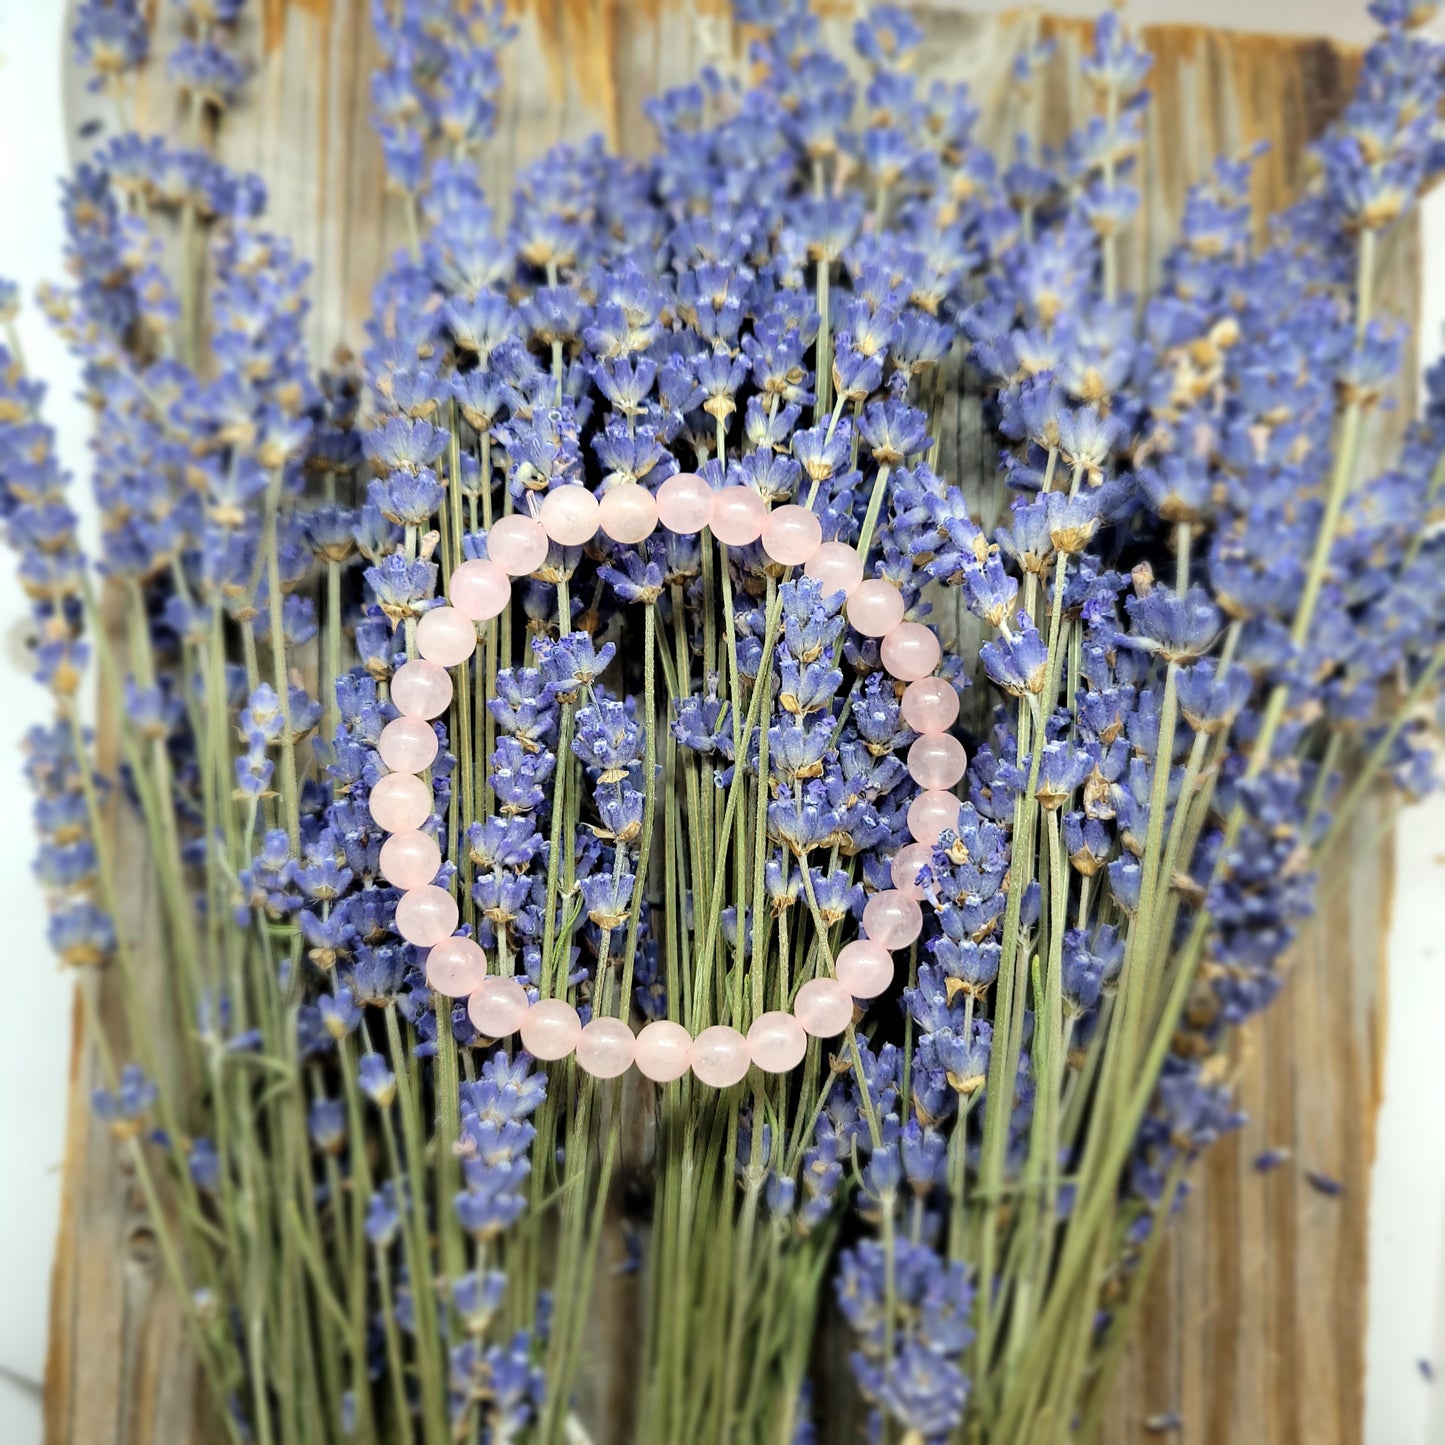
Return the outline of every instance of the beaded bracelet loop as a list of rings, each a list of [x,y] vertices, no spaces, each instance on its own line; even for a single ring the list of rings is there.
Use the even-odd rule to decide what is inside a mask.
[[[392,677],[391,699],[401,715],[383,728],[377,748],[388,771],[370,792],[370,816],[388,836],[379,855],[382,875],[403,892],[396,911],[396,928],[405,940],[427,951],[427,983],[444,996],[467,999],[469,1019],[484,1037],[503,1038],[519,1032],[524,1046],[538,1059],[555,1060],[575,1053],[579,1067],[598,1078],[614,1078],[633,1066],[659,1084],[691,1072],[703,1083],[723,1089],[741,1080],[751,1064],[770,1074],[787,1072],[803,1061],[808,1037],[834,1038],[853,1022],[856,1001],[868,1001],[886,990],[895,976],[892,952],[911,946],[922,930],[921,890],[916,881],[941,834],[957,825],[961,802],[950,790],[964,777],[966,750],[949,732],[960,710],[956,691],[936,673],[943,655],[932,628],[904,620],[905,600],[891,580],[864,578],[864,559],[847,544],[823,541],[820,521],[809,509],[791,503],[770,511],[760,495],[742,485],[714,489],[701,477],[683,472],[665,480],[655,496],[639,485],[615,486],[600,499],[579,483],[549,491],[535,517],[516,514],[497,520],[487,535],[488,559],[463,562],[450,576],[448,603],[425,613],[416,626],[417,659],[406,662]],[[693,1037],[677,1022],[655,1019],[635,1034],[624,1019],[596,1015],[583,1026],[578,1010],[564,999],[530,999],[517,978],[488,975],[485,952],[472,938],[457,933],[460,908],[449,891],[433,883],[443,864],[438,843],[421,829],[432,813],[432,792],[420,774],[433,763],[440,745],[429,721],[448,711],[454,688],[447,669],[467,662],[477,646],[477,624],[499,617],[510,601],[512,582],[540,568],[551,544],[582,547],[600,531],[619,544],[643,542],[660,526],[682,536],[707,529],[729,547],[760,542],[768,558],[782,566],[799,567],[829,595],[845,594],[847,622],[863,636],[879,639],[882,665],[904,687],[902,719],[917,735],[906,761],[919,790],[906,815],[913,842],[900,849],[891,865],[892,888],[869,896],[862,915],[865,935],[838,950],[832,977],[816,977],[798,987],[790,1010],[761,1013],[745,1034],[727,1025],[711,1026]]]

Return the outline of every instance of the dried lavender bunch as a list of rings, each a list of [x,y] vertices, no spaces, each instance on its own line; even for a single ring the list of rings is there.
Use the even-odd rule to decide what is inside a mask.
[[[1356,102],[1319,145],[1319,181],[1262,247],[1250,239],[1247,161],[1223,163],[1195,193],[1156,294],[1120,296],[1117,234],[1132,213],[1148,60],[1111,15],[1085,64],[1101,113],[1052,158],[1025,144],[1005,169],[977,144],[965,92],[910,74],[921,34],[905,12],[882,6],[857,25],[858,83],[801,4],[737,6],[755,34],[749,83],[718,74],[650,103],[660,148],[646,163],[563,147],[519,177],[508,225],[498,227],[473,164],[491,124],[507,27],[491,5],[414,0],[375,7],[374,120],[412,242],[380,279],[360,365],[314,372],[302,342],[306,267],[260,224],[262,185],[227,171],[204,145],[245,83],[235,5],[190,5],[170,73],[188,99],[189,145],[124,134],[67,188],[74,287],[45,301],[82,356],[99,419],[95,475],[107,593],[124,605],[124,639],[102,629],[38,407],[11,345],[0,422],[6,524],[33,592],[60,723],[32,749],[60,949],[89,974],[113,956],[132,999],[136,948],[111,925],[116,899],[87,740],[72,705],[88,625],[111,697],[124,700],[121,789],[150,834],[172,993],[160,1018],[135,1017],[100,1105],[157,1201],[167,1171],[182,1206],[162,1231],[221,1423],[231,1439],[574,1439],[588,1421],[579,1379],[594,1278],[633,1237],[645,1324],[635,1439],[812,1439],[809,1357],[833,1274],[871,1439],[1060,1439],[1093,1427],[1114,1353],[1190,1159],[1236,1119],[1227,1086],[1231,1027],[1270,1000],[1324,855],[1382,771],[1407,791],[1424,786],[1445,606],[1430,519],[1442,470],[1437,400],[1389,473],[1357,482],[1362,424],[1399,365],[1399,335],[1373,312],[1379,242],[1439,168],[1440,52],[1415,29],[1430,7],[1384,3]],[[949,640],[971,758],[959,820],[917,868],[927,922],[904,981],[791,1077],[754,1074],[732,1090],[606,1084],[483,1038],[399,934],[368,805],[393,674],[459,564],[485,555],[493,523],[562,485],[656,488],[683,469],[807,506]],[[589,1012],[743,1027],[829,966],[908,843],[907,727],[877,651],[814,582],[707,535],[553,548],[457,678],[428,777],[443,874],[494,971]],[[935,424],[964,358],[984,379],[1006,506],[941,476]],[[150,37],[134,5],[82,6],[76,44],[121,109]],[[614,1195],[646,1201],[647,1230],[608,1217]],[[1047,50],[1031,45],[1015,78],[1033,84]]]

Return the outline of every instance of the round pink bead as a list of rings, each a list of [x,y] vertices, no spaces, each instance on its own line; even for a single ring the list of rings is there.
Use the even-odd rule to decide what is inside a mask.
[[[821,584],[825,596],[832,596],[839,592],[849,595],[861,584],[864,574],[864,564],[854,548],[836,541],[823,543],[804,566],[805,575]]]
[[[593,1018],[582,1028],[576,1044],[577,1062],[584,1071],[595,1077],[606,1079],[617,1077],[626,1071],[634,1060],[636,1040],[632,1031],[625,1022],[616,1018],[602,1016]]]
[[[822,544],[822,528],[818,517],[805,507],[791,504],[779,507],[768,515],[762,530],[761,539],[765,552],[773,561],[786,566],[798,566],[806,564],[817,552]]]
[[[746,1039],[752,1061],[763,1072],[777,1074],[788,1072],[801,1062],[806,1052],[807,1034],[793,1013],[771,1011],[760,1015],[749,1028]]]
[[[428,985],[437,993],[450,998],[469,998],[482,986],[486,977],[486,959],[482,948],[470,937],[455,935],[431,947],[426,960],[426,976]]]
[[[884,579],[870,579],[859,584],[849,596],[846,609],[849,623],[863,636],[883,638],[903,621],[905,607],[902,595],[894,584]]]
[[[691,1060],[693,1072],[701,1082],[719,1089],[728,1087],[740,1081],[746,1073],[750,1063],[747,1041],[739,1031],[731,1027],[718,1025],[705,1029],[692,1041]]]
[[[865,904],[863,925],[870,939],[888,949],[899,949],[907,946],[917,939],[922,929],[923,916],[920,903],[896,890],[885,890],[872,895]]]
[[[767,517],[767,508],[761,496],[749,487],[738,485],[729,485],[721,488],[714,495],[710,526],[715,538],[730,546],[743,546],[759,540]]]
[[[692,473],[678,473],[666,479],[657,490],[656,498],[659,521],[668,530],[679,535],[694,535],[709,525],[712,516],[714,492],[704,479]]]
[[[803,984],[794,997],[793,1012],[803,1029],[811,1036],[821,1038],[832,1037],[844,1031],[852,1021],[854,1008],[852,996],[844,985],[832,978],[815,978]]]
[[[431,719],[444,714],[452,702],[453,684],[447,671],[435,663],[420,658],[403,664],[393,676],[391,683],[391,700],[403,715],[424,719]]]
[[[419,828],[431,815],[433,804],[432,791],[421,778],[412,774],[396,772],[383,775],[371,790],[369,804],[370,816],[382,830],[391,833],[401,833]]]
[[[550,1061],[560,1059],[573,1052],[581,1035],[582,1027],[578,1011],[563,999],[540,999],[529,1009],[521,1021],[520,1032],[523,1045],[535,1058]]]
[[[958,694],[951,684],[941,678],[923,677],[909,683],[901,698],[901,710],[903,719],[909,728],[922,735],[939,735],[947,732],[957,719],[960,707]]]
[[[548,492],[542,502],[539,512],[539,521],[550,538],[560,546],[573,547],[583,546],[594,538],[599,526],[599,503],[595,495],[582,485],[569,483]]]
[[[392,720],[384,726],[378,740],[378,751],[384,764],[393,772],[419,773],[431,765],[439,752],[439,741],[433,726],[427,720],[403,716]]]
[[[640,1073],[654,1082],[665,1083],[681,1078],[690,1068],[692,1039],[685,1028],[676,1022],[665,1020],[655,1020],[645,1025],[637,1034],[634,1060]]]
[[[946,789],[954,786],[964,777],[967,761],[966,750],[956,738],[946,734],[924,736],[916,739],[909,749],[907,760],[910,775],[923,789]]]
[[[899,850],[892,861],[890,872],[894,888],[908,897],[919,900],[927,896],[926,892],[917,884],[916,880],[921,870],[931,865],[933,848],[927,843],[920,841],[906,845]]]
[[[918,844],[935,844],[945,830],[956,829],[962,801],[952,793],[942,790],[930,789],[919,793],[908,806],[907,819],[910,832]]]
[[[536,571],[546,559],[548,547],[548,536],[541,524],[531,517],[515,514],[498,519],[487,534],[486,542],[489,559],[512,577],[526,576]]]
[[[848,944],[839,951],[836,960],[837,981],[853,998],[870,999],[884,992],[892,983],[894,976],[894,961],[888,950],[874,941],[859,939]]]
[[[457,902],[447,890],[431,884],[407,890],[397,903],[395,930],[407,941],[419,947],[431,948],[452,935],[458,926],[459,914]]]
[[[613,486],[601,499],[599,511],[599,524],[606,535],[619,543],[638,543],[650,536],[656,528],[658,519],[657,504],[651,493],[637,483],[624,483]]]
[[[497,617],[506,609],[511,597],[512,580],[495,562],[479,559],[463,562],[451,575],[447,591],[452,605],[465,616],[475,621],[486,621]]]
[[[888,672],[901,681],[909,683],[928,676],[937,668],[941,660],[941,649],[938,639],[929,627],[919,623],[901,622],[883,638],[880,648],[880,657]]]
[[[444,668],[459,665],[471,657],[477,646],[476,623],[453,607],[440,607],[428,611],[418,622],[416,632],[416,645],[421,657]]]
[[[507,1037],[517,1031],[529,1010],[528,997],[523,987],[514,978],[490,977],[483,980],[468,999],[468,1016],[473,1024],[483,1036],[493,1039]]]
[[[432,882],[440,869],[442,860],[439,845],[430,835],[416,830],[391,833],[382,846],[379,858],[380,871],[390,884],[405,890],[420,888]]]

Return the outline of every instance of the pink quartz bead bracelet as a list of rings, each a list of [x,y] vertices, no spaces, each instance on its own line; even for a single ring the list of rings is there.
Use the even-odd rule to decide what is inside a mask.
[[[752,488],[731,484],[714,489],[703,477],[683,472],[667,478],[654,494],[634,482],[617,483],[600,497],[575,482],[548,491],[532,515],[514,514],[496,520],[487,536],[487,558],[465,561],[451,573],[447,603],[426,611],[414,628],[418,657],[396,670],[390,698],[400,714],[382,729],[377,749],[388,771],[370,792],[370,815],[387,836],[380,853],[381,875],[403,891],[396,910],[396,931],[426,953],[426,980],[439,995],[467,1001],[468,1017],[485,1038],[520,1036],[523,1046],[541,1060],[575,1057],[580,1068],[598,1079],[617,1078],[632,1066],[654,1083],[674,1082],[690,1072],[704,1085],[723,1089],[738,1083],[752,1066],[765,1073],[786,1073],[804,1060],[809,1038],[830,1039],[849,1029],[859,1003],[885,992],[894,979],[893,951],[909,948],[920,936],[933,851],[957,825],[961,801],[950,791],[964,776],[968,756],[950,732],[960,713],[957,692],[936,674],[943,657],[938,638],[928,625],[907,621],[903,594],[887,577],[866,578],[864,557],[844,542],[824,542],[820,519],[806,507],[788,503],[773,509]],[[908,771],[919,789],[906,814],[913,840],[898,851],[891,864],[892,888],[870,895],[863,910],[863,936],[841,948],[832,975],[812,978],[797,988],[790,1009],[765,1012],[753,1020],[746,1035],[725,1024],[706,1028],[695,1039],[677,1022],[654,1019],[635,1033],[625,1020],[597,1015],[586,1022],[566,999],[532,999],[518,979],[489,975],[483,949],[458,929],[460,908],[448,889],[435,885],[443,864],[438,842],[423,829],[434,809],[431,788],[420,775],[435,762],[440,746],[433,722],[451,706],[454,685],[447,669],[467,663],[478,645],[478,626],[503,614],[515,579],[532,575],[545,563],[550,544],[573,548],[588,546],[599,533],[624,545],[643,542],[660,526],[681,536],[708,530],[727,547],[759,543],[772,564],[800,569],[830,597],[842,596],[847,620],[860,635],[877,640],[880,664],[901,686],[901,719],[917,736],[908,753]]]

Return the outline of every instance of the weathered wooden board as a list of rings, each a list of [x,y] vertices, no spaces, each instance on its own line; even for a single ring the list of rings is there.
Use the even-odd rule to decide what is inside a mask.
[[[1350,860],[1350,888],[1325,888],[1325,917],[1300,941],[1287,994],[1240,1042],[1239,1081],[1248,1127],[1216,1148],[1192,1179],[1192,1196],[1171,1234],[1119,1381],[1104,1438],[1112,1444],[1152,1440],[1151,1419],[1177,1410],[1185,1445],[1352,1445],[1361,1435],[1367,1184],[1380,1070],[1379,967],[1389,889],[1389,850]],[[247,98],[220,131],[224,158],[262,172],[271,190],[273,222],[316,266],[309,334],[318,359],[360,340],[375,277],[404,234],[367,120],[369,74],[377,58],[364,0],[259,0],[243,35],[258,70]],[[192,1425],[194,1383],[176,1308],[115,1144],[88,1111],[96,1058],[77,1009],[64,1205],[53,1290],[46,1414],[49,1445],[171,1445],[207,1437]],[[1262,138],[1273,144],[1256,169],[1255,198],[1261,216],[1288,200],[1302,181],[1304,144],[1341,105],[1356,59],[1324,43],[1165,26],[1145,31],[1156,61],[1144,163],[1147,199],[1125,245],[1125,275],[1137,287],[1158,271],[1186,192],[1218,151],[1236,155]],[[718,0],[525,0],[517,9],[521,34],[508,59],[498,132],[484,156],[484,175],[500,214],[508,212],[511,177],[552,143],[597,131],[635,153],[652,143],[641,100],[711,64],[743,65],[746,45]],[[985,21],[938,2],[917,8],[930,33],[921,69],[970,81],[996,147],[1029,118],[1007,97],[1008,62],[1031,23],[1023,13]],[[1046,136],[1057,139],[1089,104],[1073,65],[1088,35],[1077,23],[1048,22],[1061,53],[1033,103]],[[961,395],[945,433],[943,463],[964,485],[991,486],[978,438],[977,399]],[[133,912],[119,923],[143,950],[150,908],[135,848],[120,847]],[[1383,300],[1408,315],[1416,288],[1412,235],[1403,235]],[[159,85],[137,97],[142,120],[158,127],[178,121],[173,98]],[[99,980],[98,1005],[108,1027],[120,1028],[115,979]],[[1292,1150],[1291,1162],[1266,1175],[1250,1166],[1267,1147]],[[842,49],[852,8],[830,4],[825,23]],[[1305,1182],[1306,1168],[1341,1180],[1344,1194],[1330,1199]],[[177,7],[154,5],[162,31],[176,23]],[[70,115],[78,120],[89,103],[75,84]]]

